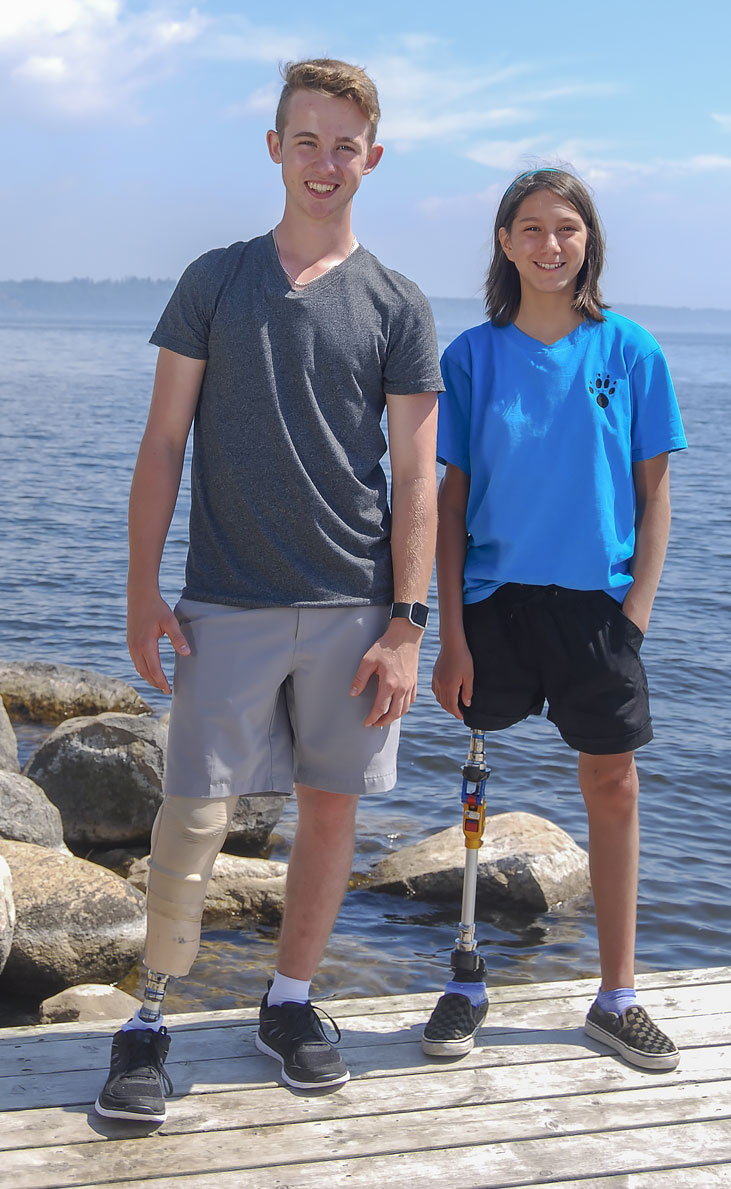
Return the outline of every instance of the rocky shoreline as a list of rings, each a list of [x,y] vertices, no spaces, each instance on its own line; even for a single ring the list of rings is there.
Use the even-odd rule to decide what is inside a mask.
[[[91,671],[48,662],[0,662],[0,995],[22,1002],[29,1020],[93,1019],[127,1015],[135,1001],[113,986],[138,963],[144,940],[144,894],[150,833],[162,795],[168,728],[130,685]],[[521,812],[488,817],[478,876],[478,904],[488,906],[507,901],[537,912],[588,893],[588,856],[564,831],[542,818]],[[207,893],[203,920],[280,922],[287,865],[261,857],[281,815],[284,797],[241,798],[225,848],[217,860]],[[453,826],[392,854],[375,864],[365,885],[369,891],[411,896],[429,901],[460,903],[464,849],[461,827]],[[14,723],[38,722],[53,728],[20,772]]]

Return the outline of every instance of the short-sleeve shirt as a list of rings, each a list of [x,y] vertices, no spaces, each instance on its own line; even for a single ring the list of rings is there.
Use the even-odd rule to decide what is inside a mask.
[[[436,392],[442,387],[433,317],[427,300],[414,283],[386,267],[360,246],[343,263],[301,289],[292,289],[281,267],[271,234],[204,254],[186,269],[151,339],[154,344],[207,363],[195,417],[191,485],[190,537],[184,594],[188,598],[245,607],[383,604],[393,600],[387,483],[381,461],[387,449],[381,422],[386,396]]]
[[[441,363],[446,390],[439,399],[438,458],[461,469],[470,479],[467,515],[468,542],[464,580],[465,602],[479,602],[507,582],[604,590],[621,602],[632,582],[629,566],[635,547],[635,492],[631,464],[687,445],[667,363],[654,337],[630,320],[607,310],[605,322],[586,321],[560,341],[548,346],[524,334],[512,324],[499,329],[488,322],[464,332],[445,351]]]

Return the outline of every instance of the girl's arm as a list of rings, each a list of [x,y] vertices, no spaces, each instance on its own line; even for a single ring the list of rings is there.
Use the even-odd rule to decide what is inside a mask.
[[[644,633],[647,629],[663,566],[669,535],[671,516],[668,452],[664,452],[650,459],[633,463],[633,476],[636,494],[635,549],[630,567],[634,581],[623,603],[623,611]]]
[[[446,473],[440,485],[438,498],[437,569],[441,648],[434,670],[432,689],[441,706],[459,720],[464,719],[457,700],[460,694],[465,705],[470,705],[473,688],[473,662],[465,637],[463,625],[463,581],[467,542],[466,511],[469,492],[469,477],[456,466],[447,465]]]

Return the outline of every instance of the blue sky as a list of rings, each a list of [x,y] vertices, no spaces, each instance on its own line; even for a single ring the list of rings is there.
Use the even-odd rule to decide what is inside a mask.
[[[431,296],[473,296],[479,292],[497,199],[516,171],[543,162],[569,162],[591,183],[607,230],[609,247],[605,291],[610,301],[731,308],[731,87],[729,83],[731,7],[726,0],[687,3],[615,0],[612,4],[478,3],[389,2],[252,5],[225,0],[202,0],[194,7],[173,0],[25,0],[0,12],[0,279],[141,276],[172,277],[203,250],[267,231],[280,215],[283,191],[264,144],[280,87],[278,63],[289,58],[329,55],[360,63],[374,75],[381,97],[384,159],[357,195],[354,225],[360,240],[386,263],[414,278]]]

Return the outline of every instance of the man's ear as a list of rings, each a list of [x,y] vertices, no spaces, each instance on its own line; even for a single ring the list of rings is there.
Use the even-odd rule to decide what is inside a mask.
[[[268,150],[271,158],[275,163],[280,164],[282,160],[280,139],[278,133],[273,130],[269,130],[266,137]]]
[[[513,261],[512,248],[508,231],[505,227],[500,227],[498,231],[498,236],[500,244],[505,255],[509,260]]]
[[[367,157],[366,164],[363,170],[363,175],[370,173],[375,169],[383,154],[384,146],[378,143],[373,143]]]

